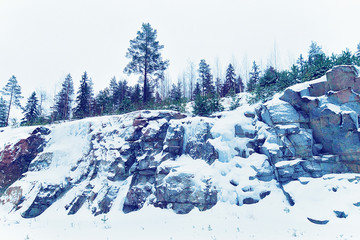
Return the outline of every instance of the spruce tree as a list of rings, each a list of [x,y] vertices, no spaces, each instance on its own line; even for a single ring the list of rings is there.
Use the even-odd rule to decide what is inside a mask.
[[[201,87],[199,82],[196,82],[194,91],[193,92],[193,96],[196,97],[197,95],[201,95]]]
[[[131,95],[130,97],[132,104],[134,104],[137,110],[138,109],[140,108],[142,95],[141,94],[141,88],[139,84],[136,84],[133,89],[133,91],[131,91]]]
[[[8,105],[7,115],[5,123],[5,126],[8,126],[9,117],[10,115],[10,111],[13,103],[21,108],[20,99],[24,97],[21,96],[21,88],[18,83],[15,76],[12,76],[8,81],[2,91],[3,94],[9,96],[9,100]]]
[[[336,60],[333,65],[351,65],[355,63],[356,61],[351,52],[349,49],[344,50],[346,51],[342,51],[342,52],[336,59]]]
[[[233,64],[229,64],[229,65],[226,71],[225,82],[223,88],[223,96],[225,96],[232,93],[235,93],[235,86],[236,76],[235,71],[232,65]]]
[[[256,63],[255,60],[253,63],[252,70],[249,75],[250,75],[249,81],[247,85],[247,89],[249,92],[253,92],[255,89],[255,88],[259,81],[260,76],[260,72],[259,67]]]
[[[325,55],[323,51],[322,52],[322,47],[319,46],[316,42],[312,41],[310,46],[309,48],[308,55],[309,63],[312,64],[316,61],[316,59],[322,55]]]
[[[119,87],[118,84],[116,80],[115,75],[110,81],[109,89],[109,93],[111,100],[112,108],[112,112],[115,112],[117,107],[118,107],[119,102],[119,95],[118,97],[119,91],[118,92]]]
[[[297,63],[299,67],[299,74],[298,79],[299,77],[299,82],[304,82],[305,80],[306,64],[307,64],[302,55],[301,53],[297,61]]]
[[[199,75],[199,79],[198,80],[201,84],[202,90],[202,94],[203,96],[210,95],[214,95],[215,93],[215,88],[213,82],[213,76],[212,76],[210,67],[203,58],[200,62],[198,71]]]
[[[1,97],[0,98],[0,127],[4,127],[6,126],[7,112],[7,104],[5,100]]]
[[[142,23],[142,30],[137,32],[136,38],[130,41],[130,46],[125,56],[130,59],[130,61],[123,71],[129,75],[133,73],[142,75],[141,79],[143,82],[143,102],[146,103],[150,100],[152,92],[151,88],[151,84],[150,80],[159,78],[163,76],[163,73],[169,65],[169,61],[167,60],[164,61],[161,56],[160,51],[165,46],[158,44],[160,43],[156,40],[157,36],[157,31],[153,29],[149,23]]]
[[[33,92],[29,98],[28,97],[27,103],[24,109],[24,117],[22,120],[22,124],[28,125],[32,125],[37,122],[38,119],[40,115],[38,100],[35,92]]]
[[[236,78],[235,93],[239,93],[244,92],[245,88],[245,86],[242,79],[240,75],[239,75],[237,79]]]
[[[172,83],[172,87],[170,93],[170,97],[172,101],[172,102],[176,102],[180,100],[181,100],[182,97],[181,84],[179,81],[177,85],[173,84]]]
[[[221,81],[221,78],[216,78],[215,86],[216,88],[216,93],[220,95],[221,97],[222,95],[223,87],[224,87]]]
[[[76,103],[77,105],[74,110],[74,117],[79,119],[84,118],[91,116],[93,111],[92,106],[94,101],[93,100],[93,92],[91,79],[89,79],[86,71],[85,71],[80,82],[80,86],[79,89],[77,93]]]
[[[55,99],[55,104],[53,112],[53,120],[66,120],[70,119],[71,113],[71,107],[73,100],[74,89],[73,84],[72,78],[70,74],[68,74],[62,84],[62,88],[60,92],[57,95]]]
[[[109,114],[113,112],[113,103],[111,93],[112,92],[108,89],[110,88],[105,88],[105,89],[100,91],[96,97],[95,100],[95,106],[94,113],[96,116],[100,116],[105,114]]]

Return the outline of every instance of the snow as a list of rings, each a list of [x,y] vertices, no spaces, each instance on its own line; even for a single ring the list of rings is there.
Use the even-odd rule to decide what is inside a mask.
[[[212,126],[211,131],[213,138],[209,140],[219,153],[219,160],[210,165],[200,159],[193,159],[185,154],[174,161],[170,160],[162,162],[159,168],[171,167],[171,171],[166,178],[182,173],[192,174],[197,187],[204,187],[207,180],[211,181],[213,188],[218,190],[218,203],[211,209],[201,212],[196,208],[188,214],[182,215],[175,214],[171,209],[160,209],[146,203],[141,210],[125,214],[122,210],[123,203],[132,178],[114,182],[106,181],[109,175],[103,174],[92,180],[93,191],[103,195],[110,185],[117,187],[119,191],[109,213],[94,216],[89,208],[83,207],[74,215],[68,215],[64,207],[89,183],[85,181],[73,188],[38,217],[26,220],[20,216],[21,211],[31,204],[41,186],[51,184],[66,184],[68,176],[76,180],[91,162],[85,156],[89,149],[90,140],[94,145],[95,156],[106,163],[117,157],[115,149],[124,149],[128,147],[124,139],[131,134],[133,119],[140,116],[148,117],[159,115],[156,111],[141,111],[118,116],[92,118],[48,126],[51,130],[51,134],[47,136],[48,143],[45,151],[54,153],[49,168],[26,173],[25,177],[16,182],[13,186],[21,186],[27,197],[20,211],[12,211],[10,203],[0,207],[0,228],[1,238],[18,240],[29,239],[87,239],[229,239],[360,239],[360,232],[358,225],[360,218],[360,208],[353,204],[360,202],[360,174],[349,174],[327,175],[321,178],[301,178],[283,186],[295,201],[294,207],[289,205],[282,191],[275,180],[267,182],[257,180],[255,169],[262,169],[267,162],[267,156],[255,152],[246,158],[241,157],[235,148],[249,152],[246,146],[250,139],[235,136],[235,126],[240,124],[243,130],[251,133],[258,131],[259,137],[268,135],[267,126],[254,118],[246,117],[244,113],[255,113],[255,106],[245,104],[233,111],[223,111],[220,119],[196,117],[177,120],[171,120],[171,124],[181,124],[184,128],[186,141],[208,125]],[[7,127],[0,134],[0,147],[10,142],[14,143],[19,139],[27,137],[36,127],[16,128]],[[145,129],[158,129],[165,120],[159,119],[150,123]],[[301,159],[276,163],[277,167],[299,163]],[[310,222],[308,218],[319,220],[330,220],[327,225],[318,225]],[[348,218],[337,218],[334,211],[343,211],[348,214]],[[245,197],[260,201],[255,204],[242,204]],[[106,141],[92,141],[89,132],[94,136],[104,136]],[[279,148],[277,144],[266,141],[265,145],[274,149]],[[266,198],[260,199],[260,193],[271,192]],[[76,170],[70,171],[76,165]]]
[[[300,162],[304,160],[298,159],[294,159],[296,160],[282,161],[275,164],[276,167],[282,167],[287,165],[291,166],[295,165]]]
[[[310,81],[302,82],[304,83],[299,83],[289,87],[289,89],[290,89],[296,92],[301,92],[305,93],[306,91],[311,85],[322,82],[327,82],[326,75],[325,75],[320,78]]]
[[[285,186],[286,191],[290,192],[296,202],[294,206],[288,206],[281,191],[274,185],[270,195],[257,204],[238,206],[228,203],[220,202],[210,210],[201,212],[196,209],[185,215],[176,215],[172,210],[160,209],[150,206],[146,206],[139,211],[125,214],[116,207],[120,205],[118,201],[112,211],[105,215],[93,216],[87,211],[81,211],[77,214],[70,216],[59,214],[55,206],[41,216],[33,219],[20,219],[3,212],[0,217],[0,229],[2,238],[18,240],[29,239],[76,239],[80,240],[97,239],[119,239],[119,237],[129,239],[249,239],[359,239],[360,233],[358,225],[360,219],[359,208],[353,205],[360,200],[358,188],[360,175],[334,175],[316,179],[308,179],[306,186],[299,182],[291,182]],[[323,225],[312,224],[307,218],[309,217],[315,219],[324,219],[329,220],[329,224]],[[348,213],[348,218],[337,218],[333,210]]]

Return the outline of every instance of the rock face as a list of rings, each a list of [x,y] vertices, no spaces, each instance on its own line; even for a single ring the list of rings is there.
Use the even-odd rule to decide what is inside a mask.
[[[44,127],[39,127],[34,130],[28,138],[20,140],[20,141],[13,145],[6,145],[4,149],[0,153],[1,158],[0,161],[0,194],[4,192],[7,188],[9,186],[16,181],[27,171],[32,160],[41,152],[45,145],[45,141],[44,136],[49,134],[50,130]]]
[[[82,207],[87,206],[94,215],[108,213],[120,192],[127,188],[124,198],[123,209],[125,213],[141,209],[146,202],[162,208],[171,208],[178,213],[187,213],[195,207],[201,210],[209,209],[217,203],[217,191],[212,185],[211,179],[203,179],[201,186],[194,179],[194,174],[180,173],[176,175],[173,168],[158,168],[163,161],[173,161],[183,154],[187,154],[197,161],[204,161],[208,164],[213,163],[218,157],[217,153],[209,141],[212,137],[210,132],[211,126],[206,122],[196,126],[196,134],[185,141],[185,128],[192,122],[183,120],[186,116],[176,112],[166,111],[141,111],[115,118],[108,122],[96,124],[80,124],[71,127],[69,135],[83,137],[71,140],[80,142],[78,148],[84,148],[80,157],[63,176],[56,180],[34,181],[26,188],[19,186],[8,187],[19,179],[23,173],[39,173],[54,170],[62,165],[69,148],[65,148],[61,151],[49,151],[62,143],[52,142],[51,138],[61,134],[62,130],[56,131],[50,135],[49,147],[44,149],[46,142],[43,136],[49,135],[50,130],[42,127],[34,130],[28,138],[21,140],[12,146],[8,145],[1,152],[0,172],[2,196],[0,201],[5,204],[10,202],[14,205],[12,209],[18,210],[22,208],[22,203],[29,198],[33,198],[32,203],[20,214],[25,218],[32,218],[41,214],[54,203],[68,194],[75,196],[70,199],[64,207],[67,214],[76,214]]]
[[[270,133],[260,151],[270,157],[274,166],[278,169],[280,181],[287,182],[303,176],[318,177],[328,173],[360,172],[360,134],[359,129],[360,99],[358,91],[359,86],[357,69],[352,66],[338,66],[326,73],[326,77],[293,86],[285,90],[282,96],[264,104],[258,111],[260,116],[271,128]]]
[[[212,208],[218,201],[227,201],[235,205],[255,204],[268,196],[275,187],[280,187],[290,203],[294,202],[282,185],[306,177],[316,178],[331,173],[360,173],[360,138],[359,125],[360,103],[360,79],[356,68],[352,66],[337,66],[320,79],[295,85],[287,89],[279,96],[265,103],[254,106],[244,105],[233,111],[220,113],[212,118],[191,117],[172,111],[140,111],[122,115],[81,120],[48,127],[38,127],[18,142],[4,141],[5,145],[0,152],[0,203],[8,207],[10,212],[20,213],[23,218],[37,217],[58,201],[62,203],[64,214],[74,215],[81,209],[87,209],[94,215],[105,214],[115,208],[127,213],[139,210],[146,205],[169,209],[179,214],[185,214],[196,208],[202,211]],[[10,129],[0,130],[0,140],[9,134]]]

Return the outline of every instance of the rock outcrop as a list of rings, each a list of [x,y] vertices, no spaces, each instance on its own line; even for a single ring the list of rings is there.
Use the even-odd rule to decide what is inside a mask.
[[[258,111],[261,119],[270,126],[269,135],[261,149],[262,153],[266,154],[279,172],[279,181],[286,182],[295,180],[301,177],[318,177],[330,173],[360,173],[360,138],[359,125],[360,103],[358,70],[352,66],[338,66],[331,70],[323,78],[293,86],[285,90],[281,96],[270,101],[261,106]]]
[[[245,105],[233,111],[220,113],[212,118],[191,117],[172,111],[140,111],[122,115],[81,120],[47,127],[34,127],[27,137],[15,143],[8,141],[0,152],[0,202],[12,212],[20,213],[25,219],[38,216],[60,200],[65,213],[71,215],[86,208],[94,215],[105,214],[115,207],[126,213],[139,210],[147,205],[170,209],[179,214],[185,214],[196,208],[202,211],[212,208],[218,201],[227,201],[235,205],[255,204],[270,195],[275,186],[281,188],[290,204],[295,203],[282,187],[287,183],[307,177],[317,178],[330,173],[360,173],[360,138],[359,125],[360,103],[360,82],[357,69],[352,66],[337,66],[320,79],[292,86],[266,103],[253,106]],[[0,136],[8,134],[9,129],[5,129]]]
[[[4,192],[9,186],[20,178],[28,169],[31,162],[43,149],[46,143],[44,137],[50,133],[50,130],[44,127],[37,127],[31,134],[28,138],[22,139],[13,145],[10,144],[5,146],[3,150],[0,153],[1,158],[0,165],[0,194]]]

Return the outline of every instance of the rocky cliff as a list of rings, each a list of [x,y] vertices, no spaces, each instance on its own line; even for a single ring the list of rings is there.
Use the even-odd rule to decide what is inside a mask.
[[[293,181],[302,181],[306,178],[318,178],[327,174],[360,173],[360,132],[359,125],[360,103],[360,80],[357,69],[352,66],[337,66],[322,78],[309,82],[294,85],[264,104],[244,105],[233,111],[222,112],[209,118],[189,116],[171,111],[141,111],[115,116],[93,118],[41,127],[31,127],[14,129],[6,128],[0,130],[0,207],[13,214],[19,214],[24,218],[37,217],[56,204],[58,214],[74,215],[80,211],[88,211],[94,215],[105,214],[114,209],[127,213],[139,210],[145,205],[152,205],[159,208],[173,209],[176,213],[185,214],[196,208],[202,211],[208,210],[220,201],[239,206],[258,203],[270,195],[274,189],[280,189],[291,206],[298,201],[283,187]]]

